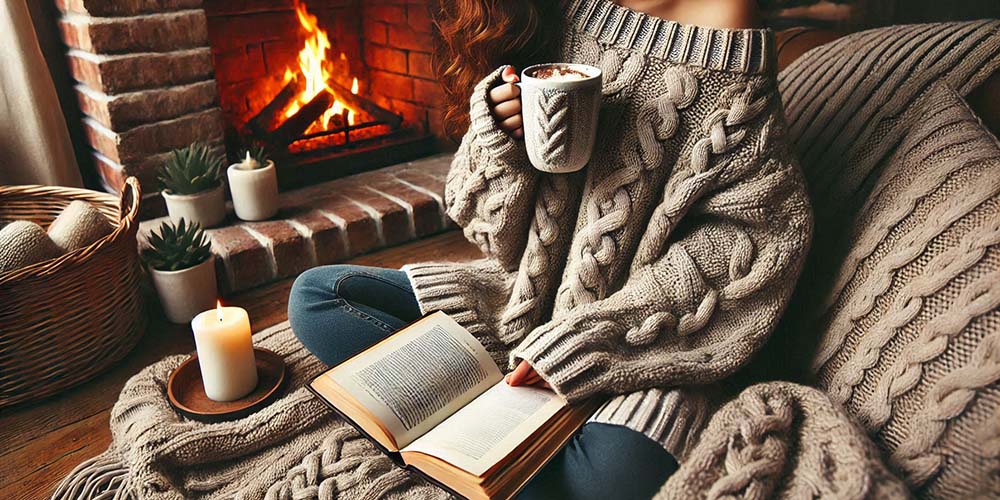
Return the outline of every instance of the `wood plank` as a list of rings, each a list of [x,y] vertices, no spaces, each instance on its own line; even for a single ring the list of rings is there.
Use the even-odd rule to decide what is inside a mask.
[[[144,367],[168,355],[191,352],[195,347],[188,325],[172,325],[164,320],[159,310],[151,312],[152,320],[146,333],[134,350],[114,368],[92,380],[67,391],[38,402],[3,410],[0,416],[0,498],[27,499],[48,497],[62,478],[81,462],[104,451],[112,440],[108,426],[109,412],[125,382]],[[456,230],[352,259],[345,263],[393,268],[398,268],[407,263],[437,260],[466,261],[481,257],[481,253]],[[228,303],[247,308],[256,331],[284,321],[287,317],[287,299],[293,280],[287,279],[236,295]]]

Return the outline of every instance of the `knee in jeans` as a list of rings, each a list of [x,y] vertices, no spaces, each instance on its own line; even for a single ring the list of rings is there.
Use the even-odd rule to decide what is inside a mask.
[[[293,283],[289,296],[288,305],[288,318],[297,337],[305,343],[313,327],[319,319],[312,317],[321,312],[317,306],[322,302],[334,300],[337,298],[335,284],[342,271],[336,268],[343,266],[324,266],[310,269],[300,274]]]

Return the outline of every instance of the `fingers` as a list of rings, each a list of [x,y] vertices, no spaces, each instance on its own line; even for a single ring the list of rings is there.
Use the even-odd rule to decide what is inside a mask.
[[[519,80],[515,69],[511,66],[506,66],[501,74],[501,78],[505,83],[491,89],[488,95],[488,100],[500,128],[515,138],[523,138],[523,123],[521,117],[521,111],[520,88],[513,84]]]
[[[551,389],[551,386],[546,382],[540,376],[527,361],[522,360],[514,370],[505,376],[505,380],[510,386],[514,387],[524,385],[531,385]]]
[[[516,99],[505,101],[498,104],[493,108],[496,118],[501,121],[521,114],[521,99]]]
[[[518,81],[517,70],[512,66],[508,66],[504,68],[501,74],[501,78],[506,82],[514,82]]]
[[[505,83],[491,89],[488,95],[489,97],[490,104],[494,105],[498,105],[505,102],[516,100],[519,102],[520,93],[520,88],[512,83]]]
[[[531,374],[534,374],[534,370],[527,362],[522,360],[518,365],[506,378],[509,385],[513,386],[517,386],[526,384],[528,379]]]

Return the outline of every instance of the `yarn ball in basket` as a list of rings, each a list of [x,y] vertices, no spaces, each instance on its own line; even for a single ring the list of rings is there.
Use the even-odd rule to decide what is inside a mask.
[[[49,227],[48,233],[53,242],[65,253],[88,246],[110,233],[113,229],[107,218],[99,211],[90,204],[81,200],[75,200],[65,208]]]
[[[62,251],[50,237],[44,228],[33,222],[27,221],[14,221],[0,229],[0,272],[10,271],[46,260],[55,258],[61,255]]]

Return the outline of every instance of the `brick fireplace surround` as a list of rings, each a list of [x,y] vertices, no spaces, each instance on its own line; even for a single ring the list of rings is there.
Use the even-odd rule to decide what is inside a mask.
[[[277,74],[296,56],[294,0],[54,0],[62,13],[59,23],[84,120],[84,127],[102,183],[110,191],[119,191],[126,176],[138,176],[144,188],[144,213],[163,213],[155,174],[170,150],[198,141],[222,144],[235,123],[266,103],[250,100],[241,91]],[[294,275],[310,267],[339,261],[383,246],[394,245],[451,227],[443,209],[442,191],[451,155],[445,154],[282,193],[282,209],[274,220],[252,223],[238,221],[231,213],[226,226],[208,231],[217,259],[217,272],[222,293],[235,292]],[[377,104],[403,116],[406,128],[436,135],[443,143],[442,118],[443,94],[430,69],[432,39],[428,0],[304,0],[331,38],[342,37],[337,49],[349,54],[351,68],[368,87],[361,90]],[[141,224],[140,241],[161,221],[154,218]],[[342,41],[358,39],[354,45]]]

